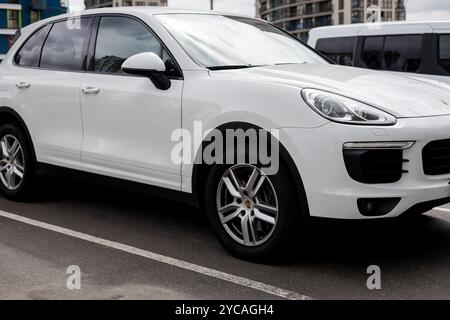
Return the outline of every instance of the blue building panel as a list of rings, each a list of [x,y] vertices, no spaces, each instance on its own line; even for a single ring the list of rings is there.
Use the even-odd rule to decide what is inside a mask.
[[[17,20],[11,24],[11,20],[8,24],[8,9],[0,9],[0,30],[4,31],[13,25],[17,25],[19,29],[39,20],[66,13],[67,9],[61,0],[0,0],[0,3],[19,4],[21,5],[21,10],[13,10],[18,12]],[[9,36],[0,33],[0,55],[4,54],[8,51],[10,44]]]

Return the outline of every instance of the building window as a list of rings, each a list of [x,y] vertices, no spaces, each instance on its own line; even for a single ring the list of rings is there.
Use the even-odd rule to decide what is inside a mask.
[[[12,35],[8,36],[8,48],[11,48],[13,46],[15,38],[14,40],[14,36],[10,36]]]
[[[382,21],[392,21],[392,11],[383,11],[382,14]]]
[[[351,23],[362,23],[363,21],[363,16],[362,11],[356,10],[354,11],[352,11],[352,18]]]
[[[40,20],[40,11],[32,10],[30,10],[30,22],[32,23],[36,22]]]
[[[343,10],[344,8],[344,0],[339,0],[339,10]]]
[[[339,15],[339,24],[344,24],[344,12],[340,12]]]
[[[392,9],[392,0],[383,0],[383,6],[382,4],[383,9]]]
[[[19,29],[20,27],[19,20],[19,16],[20,12],[17,10],[7,10],[7,28],[10,29]]]

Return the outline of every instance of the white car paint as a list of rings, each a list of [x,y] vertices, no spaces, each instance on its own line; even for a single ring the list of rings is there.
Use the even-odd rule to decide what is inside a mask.
[[[374,71],[329,65],[304,64],[260,67],[241,70],[211,71],[197,64],[155,18],[154,14],[183,12],[169,9],[131,8],[85,10],[84,15],[116,12],[138,17],[152,28],[174,56],[183,72],[184,80],[172,80],[172,87],[166,91],[158,90],[148,79],[123,75],[107,75],[84,72],[73,73],[16,67],[13,63],[13,55],[30,33],[48,20],[42,21],[24,29],[23,34],[0,66],[0,106],[10,106],[21,116],[30,131],[38,161],[144,183],[192,194],[193,164],[174,165],[170,159],[173,143],[169,138],[174,129],[183,128],[193,132],[195,121],[202,121],[205,129],[211,129],[230,122],[247,122],[268,130],[276,128],[281,130],[280,141],[290,154],[303,181],[311,216],[352,219],[370,219],[359,213],[355,200],[361,197],[402,197],[399,205],[385,217],[396,217],[416,203],[450,197],[450,174],[430,177],[423,174],[421,153],[424,145],[433,140],[450,138],[450,92],[443,87],[407,78]],[[342,148],[344,143],[355,141],[416,141],[415,145],[404,152],[410,161],[407,165],[409,173],[396,183],[372,185],[357,182],[350,178],[344,165]],[[343,124],[332,122],[321,116],[305,103],[301,95],[302,88],[314,88],[337,93],[370,104],[395,115],[399,119],[395,125],[382,127]],[[99,88],[97,95],[81,94],[84,88]],[[14,86],[22,82],[31,83],[30,89],[19,89]]]

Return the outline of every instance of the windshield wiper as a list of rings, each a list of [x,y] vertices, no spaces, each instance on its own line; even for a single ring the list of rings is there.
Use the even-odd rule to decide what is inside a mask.
[[[278,66],[283,65],[300,64],[308,64],[308,62],[304,61],[300,62],[295,62],[289,63],[291,62],[283,63],[277,63],[274,65]]]
[[[212,66],[206,67],[210,70],[224,70],[241,69],[250,68],[259,67],[263,65],[254,65],[248,64],[246,65],[230,65],[216,66]]]

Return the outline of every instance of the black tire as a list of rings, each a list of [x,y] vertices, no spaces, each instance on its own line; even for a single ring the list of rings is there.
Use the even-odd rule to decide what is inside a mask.
[[[25,135],[19,126],[16,123],[13,122],[7,123],[0,126],[0,141],[6,136],[13,136],[20,144],[23,155],[23,176],[19,185],[16,189],[12,190],[5,185],[3,181],[0,181],[0,189],[7,199],[18,201],[28,201],[32,199],[34,186],[36,180],[35,167],[35,163],[32,149]],[[0,149],[0,154],[3,159],[3,151]]]
[[[225,249],[236,257],[250,261],[269,263],[277,262],[287,257],[288,249],[292,250],[301,232],[303,217],[309,213],[301,211],[306,207],[299,205],[299,196],[290,173],[286,166],[280,162],[280,167],[276,175],[267,176],[275,190],[278,200],[278,219],[275,228],[269,238],[261,244],[256,246],[247,246],[238,242],[231,237],[225,229],[220,219],[217,207],[216,198],[219,183],[224,173],[232,166],[228,165],[215,165],[211,167],[206,184],[205,195],[205,207],[210,226],[213,232]],[[256,165],[260,169],[262,166]]]

